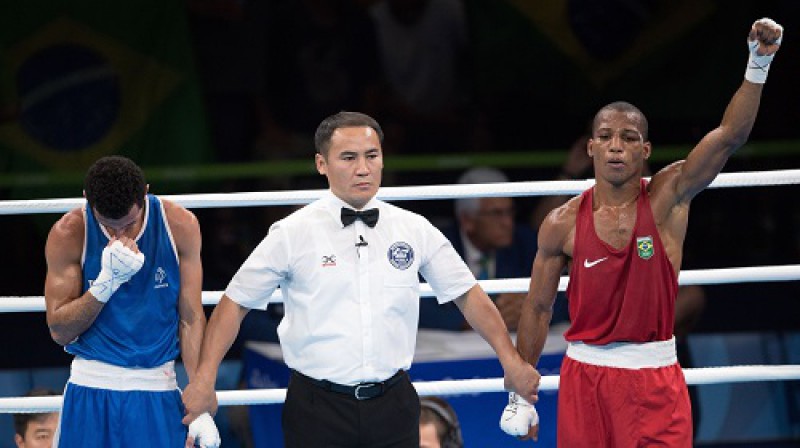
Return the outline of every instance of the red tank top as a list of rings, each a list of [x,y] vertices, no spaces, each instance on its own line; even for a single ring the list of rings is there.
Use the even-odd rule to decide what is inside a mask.
[[[567,291],[570,316],[572,323],[564,337],[569,341],[580,341],[590,344],[602,345],[613,342],[646,342],[668,340],[673,336],[675,304],[678,286],[677,277],[664,249],[655,224],[646,188],[647,182],[642,178],[637,203],[636,221],[631,239],[621,250],[617,250],[600,239],[596,233],[593,216],[593,187],[583,193],[576,219],[576,228],[570,279]]]

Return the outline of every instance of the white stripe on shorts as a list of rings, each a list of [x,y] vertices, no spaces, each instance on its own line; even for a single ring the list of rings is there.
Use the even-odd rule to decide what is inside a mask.
[[[642,343],[617,342],[604,345],[592,345],[579,342],[570,342],[567,349],[566,354],[570,358],[583,363],[600,366],[630,369],[655,368],[670,366],[677,363],[676,345],[674,336],[671,340]]]
[[[160,366],[152,368],[130,368],[118,366],[94,360],[87,360],[76,356],[72,363],[69,382],[81,386],[120,391],[131,391],[135,390],[152,391],[171,391],[177,389],[177,383],[173,360]]]

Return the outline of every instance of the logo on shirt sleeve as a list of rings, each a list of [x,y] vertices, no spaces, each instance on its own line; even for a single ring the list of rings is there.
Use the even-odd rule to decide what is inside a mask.
[[[401,270],[405,270],[414,262],[414,252],[411,246],[407,243],[401,241],[393,243],[388,251],[387,256],[391,265],[397,269]]]
[[[637,237],[636,244],[637,242],[637,249],[639,257],[645,260],[649,259],[653,256],[654,252],[654,248],[653,241],[651,236],[645,236],[643,237]]]

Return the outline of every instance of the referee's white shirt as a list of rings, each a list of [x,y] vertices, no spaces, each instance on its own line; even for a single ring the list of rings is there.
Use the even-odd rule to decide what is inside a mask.
[[[285,314],[278,329],[284,360],[288,366],[310,377],[351,385],[367,381],[383,381],[400,369],[409,369],[414,354],[419,314],[419,272],[432,287],[440,304],[448,302],[462,295],[477,283],[472,273],[444,235],[424,217],[373,198],[363,209],[378,208],[380,213],[377,225],[372,229],[359,220],[344,228],[340,219],[341,207],[350,207],[329,191],[323,197],[272,225],[268,234],[243,264],[226,289],[225,294],[243,307],[265,309],[274,290],[279,285],[283,297]],[[355,246],[361,236],[368,245],[360,247]]]

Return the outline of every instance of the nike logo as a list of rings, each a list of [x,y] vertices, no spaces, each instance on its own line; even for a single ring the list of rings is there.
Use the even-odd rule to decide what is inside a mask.
[[[592,261],[591,262],[587,259],[584,260],[584,267],[586,268],[590,268],[608,259],[608,256]]]

